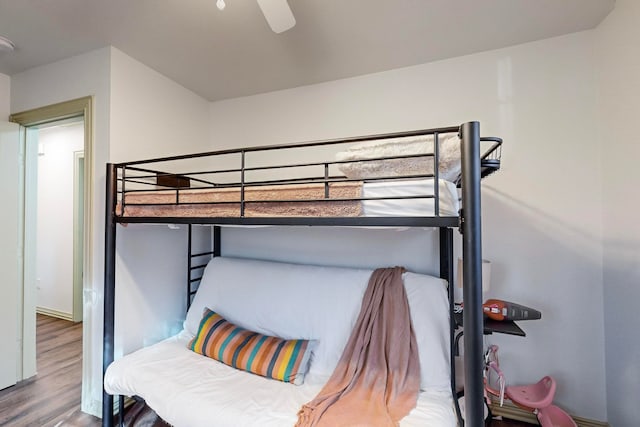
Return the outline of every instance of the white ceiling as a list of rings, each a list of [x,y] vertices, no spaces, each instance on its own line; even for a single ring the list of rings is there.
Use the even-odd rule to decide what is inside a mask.
[[[0,0],[0,35],[11,39],[17,47],[13,53],[0,53],[0,72],[9,75],[105,46],[112,45],[211,101],[254,94],[381,71],[493,49],[593,28],[612,10],[615,0],[288,0],[298,24],[292,29],[281,34],[271,32],[255,0],[226,0],[227,8],[220,12],[212,0]]]

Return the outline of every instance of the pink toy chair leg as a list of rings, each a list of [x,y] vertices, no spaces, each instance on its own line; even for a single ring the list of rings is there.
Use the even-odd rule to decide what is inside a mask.
[[[551,405],[546,407],[539,410],[537,414],[538,419],[540,423],[541,427],[577,427],[577,425],[573,419],[564,411],[555,405]]]

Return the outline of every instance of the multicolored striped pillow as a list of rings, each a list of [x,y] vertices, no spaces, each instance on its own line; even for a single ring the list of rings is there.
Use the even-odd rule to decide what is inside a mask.
[[[212,310],[205,308],[196,336],[189,344],[188,348],[195,352],[214,359],[232,367],[269,378],[292,383],[298,385],[303,383],[305,375],[308,369],[311,352],[311,346],[308,340],[299,339],[287,340],[276,337],[267,336],[241,328],[229,322]]]

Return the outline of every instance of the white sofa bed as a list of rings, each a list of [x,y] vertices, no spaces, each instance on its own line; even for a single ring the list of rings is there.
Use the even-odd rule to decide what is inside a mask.
[[[167,422],[178,427],[247,426],[294,426],[301,406],[313,399],[333,372],[359,313],[361,300],[372,270],[302,265],[218,257],[213,259],[206,267],[200,287],[187,314],[183,331],[178,335],[118,359],[108,367],[105,377],[105,388],[108,393],[141,397]],[[449,316],[446,282],[438,278],[407,272],[403,276],[418,346],[421,371],[421,390],[416,408],[400,422],[400,426],[456,426],[457,422],[450,387],[449,342]],[[187,349],[187,345],[197,332],[204,308],[212,309],[236,325],[264,334],[290,339],[315,340],[308,372],[302,385],[297,385],[269,379],[233,368]]]

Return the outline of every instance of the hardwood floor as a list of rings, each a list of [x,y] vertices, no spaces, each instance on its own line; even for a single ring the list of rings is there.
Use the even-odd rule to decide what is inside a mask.
[[[82,323],[76,323],[42,315],[37,315],[37,376],[0,392],[0,426],[57,426],[80,408],[82,365]]]
[[[22,382],[15,386],[0,391],[0,426],[23,427],[99,427],[102,423],[96,417],[82,413],[80,409],[82,365],[82,324],[67,321],[42,315],[37,315],[37,366],[38,374],[33,378]],[[141,404],[136,404],[125,412],[126,426],[164,427],[168,426],[149,408]],[[529,424],[506,420],[492,422],[491,427],[525,427]]]

